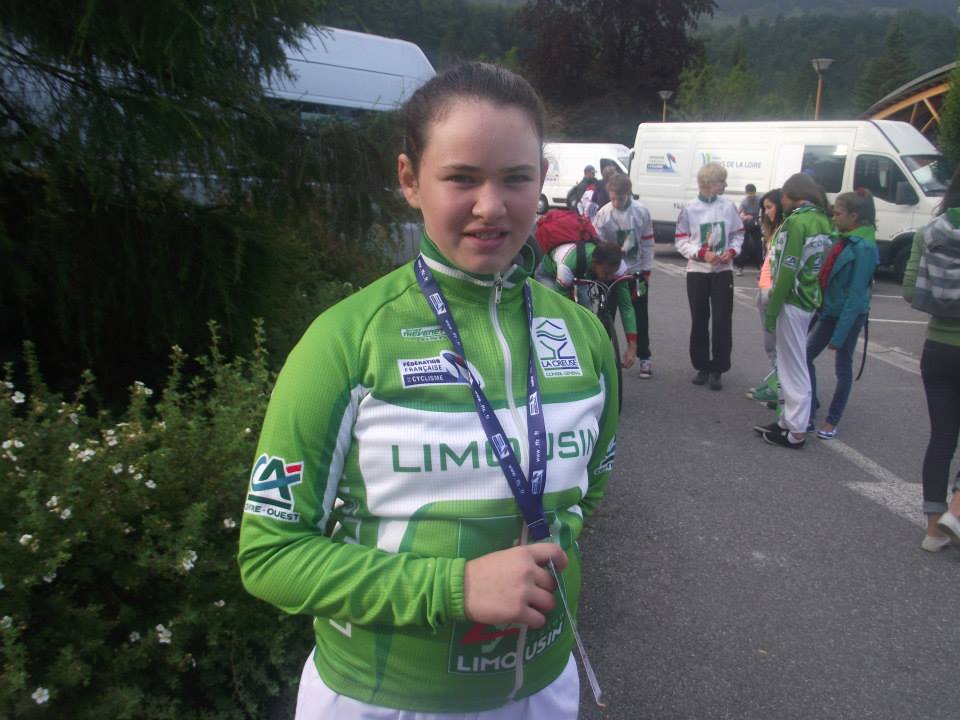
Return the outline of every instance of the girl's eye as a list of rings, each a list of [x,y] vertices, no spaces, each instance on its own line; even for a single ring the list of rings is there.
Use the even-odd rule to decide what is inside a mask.
[[[463,184],[461,185],[471,184],[475,182],[474,178],[472,176],[465,174],[455,174],[447,177],[446,179],[448,182],[452,182],[456,184]]]
[[[506,183],[516,184],[530,182],[534,179],[528,174],[524,173],[516,173],[510,175],[506,177]]]

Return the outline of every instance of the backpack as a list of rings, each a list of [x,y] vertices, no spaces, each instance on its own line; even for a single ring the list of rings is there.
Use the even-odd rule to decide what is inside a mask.
[[[594,242],[598,241],[598,235],[589,218],[583,216],[572,210],[552,209],[538,219],[534,233],[535,238],[543,253],[547,254],[559,245],[570,243]]]
[[[936,317],[960,319],[960,243],[935,239],[929,227],[924,233],[923,251],[920,259],[911,303],[912,307]]]

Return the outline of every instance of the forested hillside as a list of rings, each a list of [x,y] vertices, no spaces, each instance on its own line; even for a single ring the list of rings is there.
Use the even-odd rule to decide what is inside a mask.
[[[823,115],[826,119],[856,116],[887,93],[923,73],[956,60],[958,29],[941,15],[915,10],[904,10],[893,14],[861,13],[851,15],[817,14],[754,20],[744,16],[736,26],[711,26],[697,35],[705,47],[708,64],[703,70],[704,82],[693,82],[689,71],[680,104],[692,116],[712,119],[801,117],[811,115],[817,79],[809,60],[817,56],[835,59],[825,76]],[[709,86],[724,86],[723,97],[716,97]],[[736,66],[743,72],[730,74]]]

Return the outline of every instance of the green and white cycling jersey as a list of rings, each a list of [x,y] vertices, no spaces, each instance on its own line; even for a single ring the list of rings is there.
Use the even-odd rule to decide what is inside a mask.
[[[823,209],[810,203],[804,203],[789,214],[778,230],[772,247],[770,264],[772,285],[767,308],[766,323],[768,328],[774,327],[784,304],[790,304],[811,313],[821,306],[822,296],[819,280],[819,272],[825,256],[831,245],[832,224]]]
[[[543,689],[563,671],[573,640],[559,599],[544,628],[522,634],[516,626],[493,627],[465,620],[463,581],[466,560],[517,544],[523,524],[516,502],[476,414],[469,385],[446,355],[451,349],[407,264],[326,311],[313,323],[288,358],[271,397],[251,475],[240,538],[239,565],[247,590],[288,612],[314,615],[317,671],[332,690],[370,704],[421,712],[472,712],[495,708]],[[600,499],[612,466],[617,418],[617,378],[611,347],[602,326],[592,312],[531,281],[535,317],[533,342],[541,384],[539,402],[548,434],[548,465],[544,506],[554,540],[566,550],[570,561],[560,580],[575,612],[580,590],[579,536],[584,520]],[[471,369],[479,379],[524,469],[528,469],[526,372],[530,340],[521,291],[529,272],[516,265],[501,278],[472,276],[452,267],[426,237],[420,248],[454,313]]]

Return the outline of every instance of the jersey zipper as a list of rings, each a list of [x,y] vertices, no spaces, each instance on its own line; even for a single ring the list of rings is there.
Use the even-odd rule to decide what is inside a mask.
[[[494,287],[489,300],[488,307],[491,323],[496,337],[500,346],[504,361],[505,396],[522,450],[521,458],[529,458],[528,438],[517,407],[514,400],[512,389],[512,357],[509,346],[503,333],[498,316],[498,307],[502,297],[503,282],[501,273],[496,273],[494,280]],[[517,658],[515,674],[515,685],[510,695],[511,700],[522,687],[524,675],[523,668],[527,631],[527,627],[523,626],[518,634],[517,649]],[[527,538],[526,525],[524,522],[520,542],[525,545]],[[525,470],[529,474],[529,465]]]

